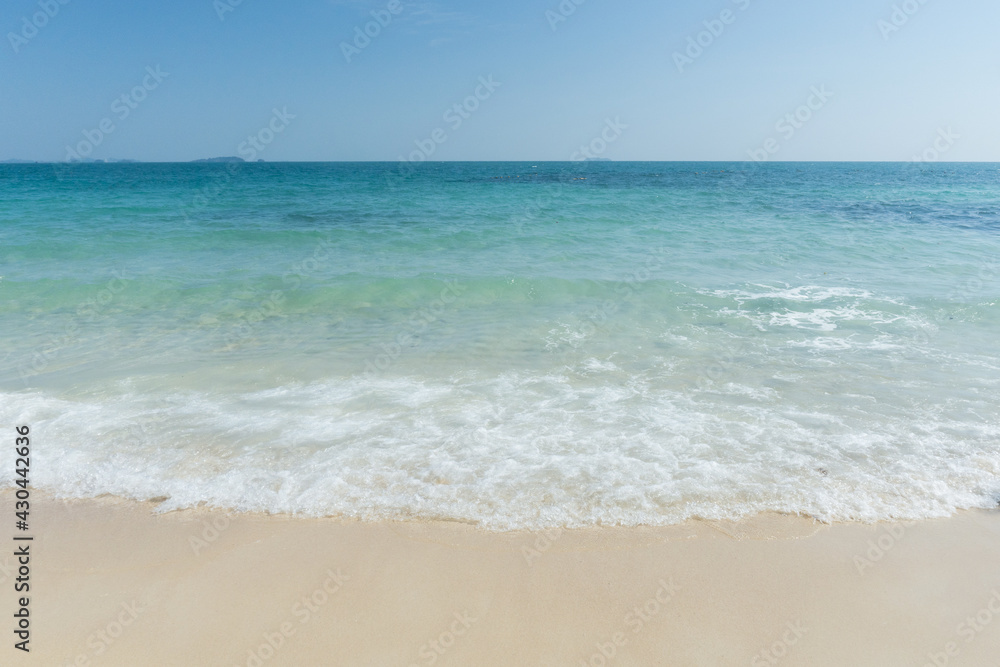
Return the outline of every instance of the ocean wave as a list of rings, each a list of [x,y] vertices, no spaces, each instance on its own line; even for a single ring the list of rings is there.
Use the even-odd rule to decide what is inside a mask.
[[[730,382],[699,390],[667,389],[653,373],[637,378],[606,360],[586,359],[576,371],[542,373],[510,372],[488,377],[473,372],[441,381],[409,377],[361,377],[223,395],[194,391],[157,394],[121,386],[70,399],[39,391],[3,393],[0,417],[5,423],[31,423],[34,435],[33,483],[64,498],[110,494],[145,500],[162,497],[161,511],[206,505],[235,510],[373,519],[466,521],[496,530],[531,529],[557,525],[664,525],[696,517],[733,519],[763,511],[799,513],[825,520],[881,520],[943,516],[962,508],[995,506],[1000,489],[1000,417],[996,389],[984,385],[979,395],[942,400],[901,389],[899,400],[865,389],[823,404],[811,389],[789,382],[768,387]],[[9,454],[4,452],[1,485],[13,484]]]

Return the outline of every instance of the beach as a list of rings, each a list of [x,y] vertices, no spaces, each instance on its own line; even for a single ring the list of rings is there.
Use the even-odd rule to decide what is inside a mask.
[[[49,665],[398,666],[567,665],[988,665],[1000,652],[1000,521],[1000,354],[1000,273],[993,164],[427,163],[406,171],[381,163],[3,165],[11,196],[0,202],[0,243],[6,258],[0,282],[0,422],[12,427],[0,452],[1,510],[19,538],[0,562],[5,581],[28,559],[30,590],[0,597],[6,618],[29,626],[30,653],[11,660]],[[13,503],[30,489],[30,510]]]
[[[1000,646],[1000,512],[968,511],[951,518],[907,523],[825,525],[800,517],[765,515],[739,522],[691,521],[672,527],[493,532],[454,522],[351,522],[192,510],[155,515],[152,505],[109,498],[66,501],[36,498],[31,607],[34,626],[30,655],[14,655],[7,664],[85,665],[648,665],[993,665]],[[13,494],[4,492],[0,513],[12,513]],[[4,596],[4,617],[12,601]]]
[[[7,3],[4,132],[0,147],[0,610],[1,667],[1000,667],[1000,131],[993,115],[1000,2],[756,2],[409,2],[397,1],[133,3],[18,0]]]

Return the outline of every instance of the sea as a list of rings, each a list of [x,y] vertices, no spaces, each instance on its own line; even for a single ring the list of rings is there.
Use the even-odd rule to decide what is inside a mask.
[[[886,521],[948,516],[962,509],[996,507],[1000,498],[1000,165],[980,163],[747,163],[531,162],[431,163],[233,163],[0,165],[0,424],[9,443],[0,449],[0,487],[15,488],[14,426],[32,429],[31,487],[59,498],[117,497],[155,502],[159,512],[193,507],[367,520],[457,521],[495,530],[676,524],[693,519],[738,519],[764,512],[797,514],[823,521]]]

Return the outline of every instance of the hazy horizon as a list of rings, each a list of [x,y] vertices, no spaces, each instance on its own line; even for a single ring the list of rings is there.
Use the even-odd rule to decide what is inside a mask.
[[[195,158],[188,160],[139,160],[128,158],[101,159],[75,162],[44,160],[25,160],[18,158],[9,159],[5,158],[0,163],[9,165],[24,164],[104,165],[113,164],[185,164],[208,163],[223,164],[227,162],[216,158]],[[384,164],[392,165],[398,164],[398,160],[278,160],[270,161],[261,159],[253,162],[243,160],[244,164]],[[908,164],[911,160],[768,160],[766,162],[774,164],[810,164],[817,163],[840,164]],[[742,160],[613,160],[609,159],[605,161],[619,163],[708,164],[743,164],[752,165],[758,163],[750,159]],[[564,163],[576,162],[572,160],[547,160],[511,159],[509,160],[426,160],[426,164],[480,163],[517,164],[531,162],[541,164]],[[942,159],[928,164],[942,163],[947,164],[1000,164],[999,160],[950,160]],[[218,156],[222,158],[235,156]]]

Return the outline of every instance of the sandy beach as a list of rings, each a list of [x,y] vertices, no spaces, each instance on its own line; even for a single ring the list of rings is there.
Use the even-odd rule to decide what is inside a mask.
[[[988,110],[1000,106],[997,36],[1000,2],[584,2],[413,2],[398,0],[136,2],[23,0],[5,3],[4,132],[0,147],[0,563],[1,667],[1000,667],[1000,127]]]
[[[457,523],[368,523],[195,511],[153,514],[153,504],[107,499],[68,502],[34,499],[34,540],[31,544],[31,653],[6,651],[4,664],[66,665],[369,665],[880,665],[995,665],[1000,645],[1000,512],[966,512],[952,518],[907,524],[825,525],[802,518],[772,515],[738,523],[693,522],[666,528],[603,528],[542,533],[492,533]],[[15,602],[11,584],[18,573],[9,549],[0,566],[7,594],[2,597],[4,617],[11,619]],[[13,497],[6,491],[0,504],[3,512],[13,515]]]

